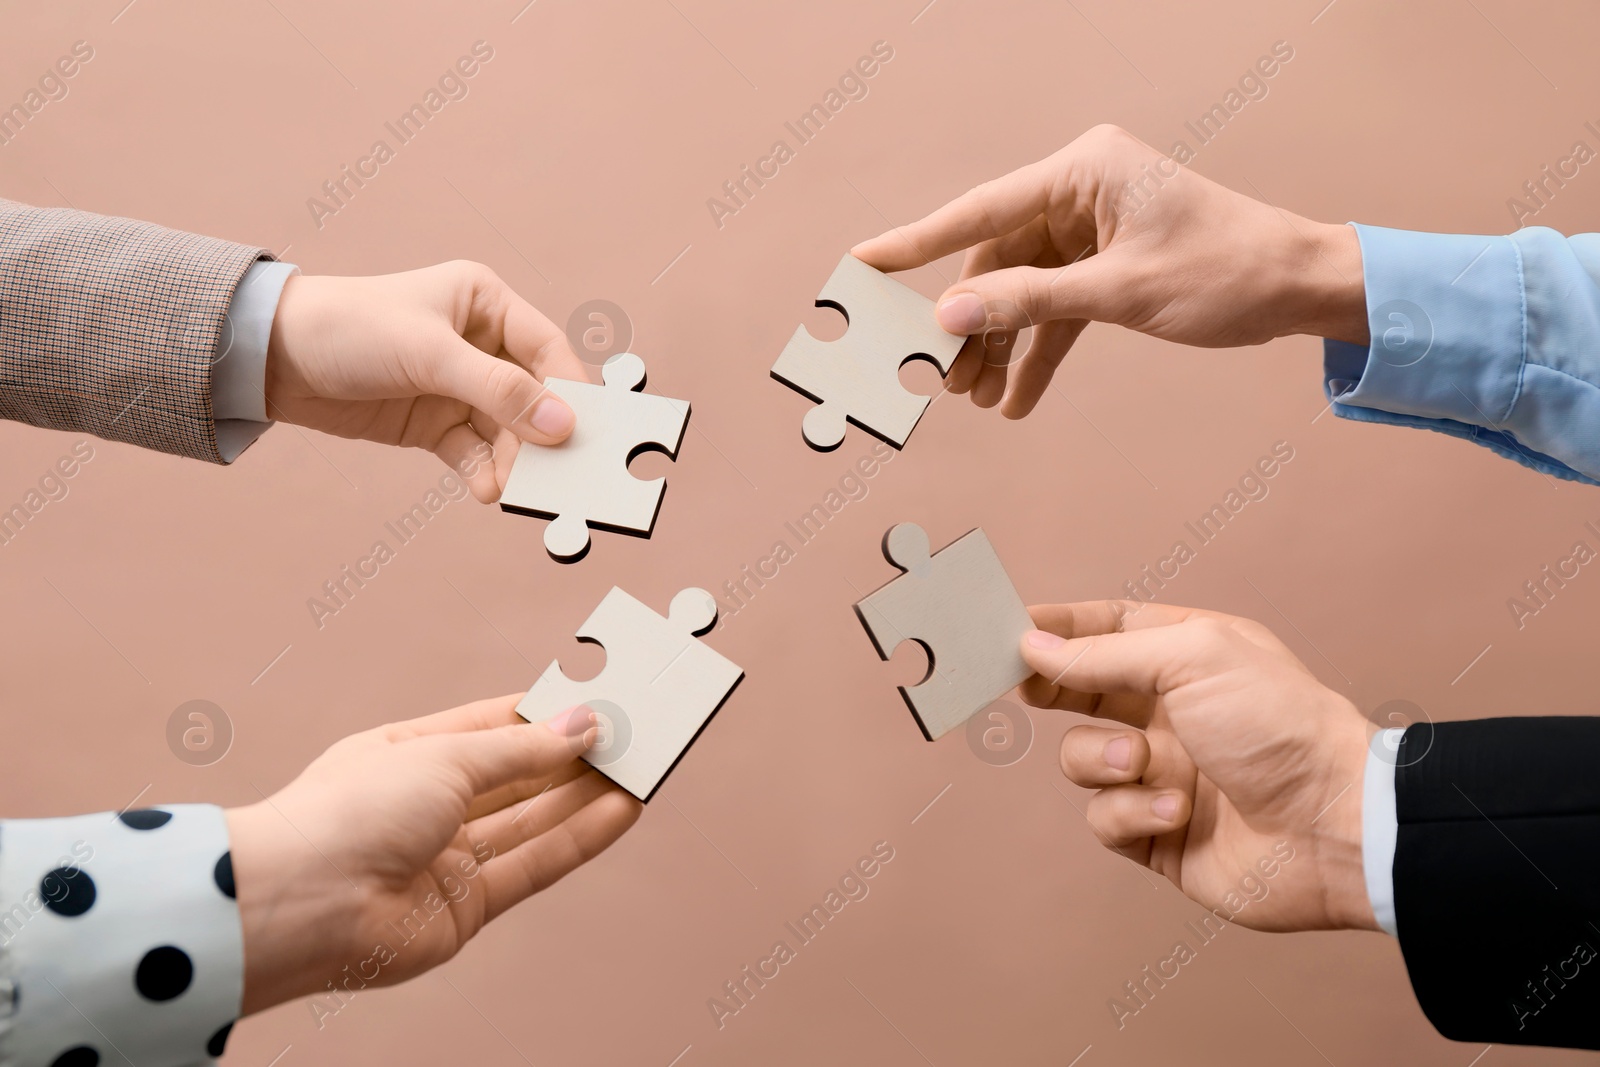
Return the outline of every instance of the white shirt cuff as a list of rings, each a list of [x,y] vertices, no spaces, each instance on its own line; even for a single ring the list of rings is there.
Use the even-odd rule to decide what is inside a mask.
[[[61,818],[9,821],[0,824],[0,946],[0,1066],[45,1067],[55,1063],[134,1063],[144,1067],[172,1067],[202,1063],[220,1054],[242,1005],[243,949],[225,815],[218,806],[190,804]]]
[[[272,323],[285,282],[299,270],[292,264],[262,260],[253,264],[238,284],[212,358],[211,373],[212,404],[219,451],[224,462],[231,462],[272,424],[267,415],[264,391],[266,358]]]
[[[1395,787],[1395,770],[1403,729],[1395,728],[1382,731],[1372,738],[1364,774],[1362,814],[1363,834],[1362,851],[1365,880],[1370,902],[1379,926],[1390,935],[1398,936],[1394,895],[1393,868],[1398,829]]]

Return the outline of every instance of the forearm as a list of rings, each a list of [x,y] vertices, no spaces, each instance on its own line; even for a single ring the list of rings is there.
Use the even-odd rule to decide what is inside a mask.
[[[1600,484],[1600,345],[1600,234],[1566,237],[1544,228],[1530,228],[1505,237],[1419,233],[1358,225],[1370,339],[1352,344],[1349,337],[1326,332],[1325,369],[1327,393],[1335,413],[1345,418],[1413,426],[1466,438],[1548,475]]]
[[[63,1062],[111,1062],[124,1058],[149,1067],[178,1067],[221,1054],[241,1004],[240,919],[234,899],[227,830],[220,809],[205,805],[177,805],[157,809],[7,822],[0,829],[0,982],[11,985],[0,1011],[0,1063],[25,1067]],[[77,1048],[76,1058],[59,1059]]]
[[[225,320],[238,284],[252,264],[265,255],[262,249],[175,231],[138,221],[0,202],[0,416],[54,429],[69,429],[213,462],[220,461],[211,391],[213,364],[225,340]]]
[[[1557,717],[1496,719],[1411,726],[1397,752],[1396,795],[1399,829],[1393,872],[1399,939],[1419,1002],[1439,1031],[1455,1040],[1600,1048],[1600,1020],[1593,1009],[1600,991],[1600,934],[1593,922],[1600,909],[1600,785],[1592,771],[1600,750],[1600,718]]]

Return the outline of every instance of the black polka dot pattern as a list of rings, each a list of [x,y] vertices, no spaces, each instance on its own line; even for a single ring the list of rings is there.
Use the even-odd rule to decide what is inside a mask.
[[[50,871],[40,880],[39,893],[49,910],[62,917],[76,917],[84,914],[94,905],[97,895],[95,883],[86,871],[77,868],[59,867]]]
[[[236,893],[233,869],[230,850],[221,856],[214,867],[213,876],[218,889],[228,898],[235,899]]]
[[[226,814],[214,805],[176,804],[30,821],[0,820],[5,839],[4,870],[7,895],[24,902],[32,918],[14,920],[0,934],[5,965],[0,983],[0,1024],[28,1050],[25,1061],[43,1067],[97,1067],[126,1063],[118,1048],[135,1052],[140,1064],[209,1062],[224,1055],[238,1013],[243,977],[242,943]],[[52,1009],[65,996],[77,1012]],[[10,1049],[0,1051],[0,1067],[11,1063]]]
[[[177,947],[168,945],[153,949],[146,953],[140,962],[135,973],[135,985],[139,993],[147,999],[158,1002],[172,1000],[187,990],[193,978],[193,965],[189,955]]]
[[[206,1045],[206,1051],[208,1055],[214,1058],[220,1057],[224,1054],[227,1041],[234,1023],[230,1022],[222,1027],[212,1035]]]
[[[124,825],[135,830],[145,831],[157,829],[167,824],[172,818],[171,813],[158,809],[134,809],[122,813],[117,817]]]

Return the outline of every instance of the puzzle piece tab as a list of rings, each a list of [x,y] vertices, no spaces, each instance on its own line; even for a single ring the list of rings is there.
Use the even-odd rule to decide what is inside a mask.
[[[642,451],[660,451],[675,459],[691,412],[689,402],[642,393],[646,369],[639,355],[622,352],[608,360],[602,369],[603,385],[555,378],[546,379],[545,385],[574,409],[577,424],[570,438],[556,446],[521,445],[500,501],[503,510],[550,519],[544,538],[547,553],[562,563],[581,560],[590,547],[590,527],[649,537],[665,490],[665,478],[637,479],[628,472],[627,464]]]
[[[904,640],[918,641],[928,653],[929,671],[919,685],[898,688],[928,740],[937,740],[1033,674],[1020,654],[1019,642],[1034,624],[983,530],[975,529],[932,556],[927,535],[917,524],[903,523],[890,528],[883,540],[884,556],[904,573],[855,604],[855,610],[881,658],[887,660]]]
[[[713,628],[717,617],[716,601],[703,589],[686,588],[674,596],[665,619],[619,588],[613,587],[576,633],[579,640],[603,646],[607,661],[601,673],[587,682],[572,682],[555,661],[550,665],[517,706],[517,713],[530,722],[543,722],[579,704],[587,704],[601,722],[601,739],[583,758],[641,801],[647,801],[742,679],[744,671],[697,639]]]
[[[813,449],[830,452],[844,440],[848,420],[897,448],[902,448],[931,399],[908,391],[900,384],[899,369],[911,358],[925,358],[937,366],[941,375],[947,374],[965,339],[945,332],[936,322],[933,301],[847,254],[839,263],[818,296],[815,304],[839,309],[849,322],[846,334],[832,342],[819,341],[800,325],[771,369],[771,376],[819,403],[803,417],[802,434]]]

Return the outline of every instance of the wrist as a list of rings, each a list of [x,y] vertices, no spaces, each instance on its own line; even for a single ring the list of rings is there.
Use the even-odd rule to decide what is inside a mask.
[[[247,1015],[319,990],[351,955],[345,944],[346,934],[357,926],[354,890],[325,857],[268,802],[226,810],[243,943],[244,981],[242,1015]]]
[[[1303,256],[1300,268],[1295,272],[1293,304],[1299,311],[1291,333],[1312,335],[1362,345],[1370,344],[1363,268],[1359,237],[1354,227],[1341,224],[1311,223],[1303,245]]]
[[[287,279],[280,294],[269,331],[263,378],[263,391],[269,417],[283,421],[290,421],[282,409],[282,403],[289,391],[303,391],[303,383],[295,370],[293,349],[298,318],[304,318],[308,277],[296,274]]]
[[[1379,730],[1350,706],[1328,748],[1335,758],[1329,781],[1329,796],[1341,793],[1313,822],[1310,846],[1324,898],[1324,908],[1330,929],[1379,930],[1366,883],[1364,860],[1363,784],[1371,739]]]

